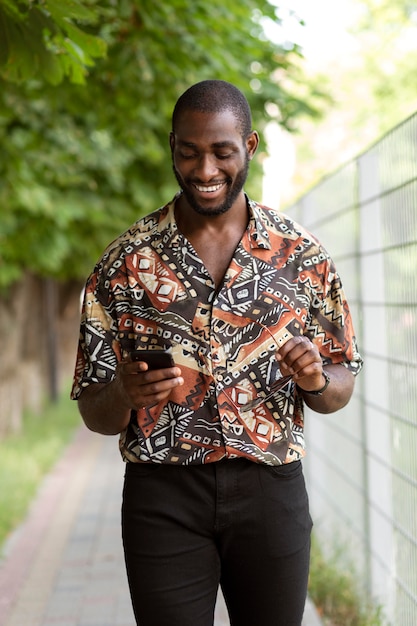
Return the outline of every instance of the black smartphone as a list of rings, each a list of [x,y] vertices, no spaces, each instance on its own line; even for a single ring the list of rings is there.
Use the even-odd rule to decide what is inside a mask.
[[[168,351],[156,349],[154,350],[148,350],[144,349],[142,350],[136,350],[131,353],[132,361],[143,361],[147,363],[149,370],[162,369],[172,367],[175,365],[172,355]]]

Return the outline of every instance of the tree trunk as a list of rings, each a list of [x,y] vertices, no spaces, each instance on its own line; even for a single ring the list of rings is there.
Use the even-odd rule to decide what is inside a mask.
[[[40,414],[45,400],[56,400],[59,393],[72,375],[75,361],[79,323],[81,284],[76,282],[60,284],[48,279],[41,279],[28,274],[23,280],[13,286],[8,295],[0,297],[0,437],[20,430],[22,423],[22,417],[24,409]]]

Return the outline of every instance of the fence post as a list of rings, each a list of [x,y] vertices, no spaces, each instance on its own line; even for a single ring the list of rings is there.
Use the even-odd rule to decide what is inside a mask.
[[[394,603],[392,586],[390,582],[390,572],[394,558],[393,551],[391,460],[391,430],[388,412],[390,381],[388,363],[386,308],[383,244],[383,228],[378,150],[370,150],[358,159],[359,242],[361,265],[362,334],[361,345],[365,358],[362,385],[363,390],[365,463],[366,509],[367,542],[369,546],[368,560],[370,572],[370,590],[373,596],[383,601],[390,613]]]

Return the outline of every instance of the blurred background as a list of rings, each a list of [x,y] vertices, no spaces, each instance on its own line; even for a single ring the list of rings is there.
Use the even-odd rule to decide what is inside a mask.
[[[331,580],[350,572],[359,604],[374,606],[373,622],[344,617],[332,624],[417,624],[417,330],[416,326],[417,198],[417,6],[407,0],[282,0],[266,1],[144,0],[0,0],[0,435],[0,543],[21,520],[36,485],[68,439],[56,442],[61,404],[66,401],[75,360],[81,291],[86,277],[107,244],[134,221],[170,200],[176,190],[168,144],[171,112],[177,98],[190,84],[206,78],[220,78],[236,84],[248,97],[262,142],[246,188],[250,196],[287,213],[317,235],[335,260],[351,304],[359,345],[366,363],[350,405],[333,416],[307,415],[308,455],[305,462],[319,558],[333,568]],[[342,603],[343,589],[333,590],[329,580],[316,585],[313,569],[310,592],[325,613],[330,595]],[[34,483],[15,507],[22,484],[14,464],[24,458]],[[61,429],[70,434],[80,422],[72,403],[68,425]],[[46,462],[34,460],[41,442],[48,451]]]

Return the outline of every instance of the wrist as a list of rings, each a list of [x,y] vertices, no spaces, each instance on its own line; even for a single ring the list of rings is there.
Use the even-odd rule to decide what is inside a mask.
[[[331,380],[329,375],[323,369],[322,373],[322,376],[324,380],[324,384],[319,389],[315,390],[306,390],[302,388],[297,385],[298,388],[300,389],[302,393],[315,396],[321,396],[327,389],[329,385]]]

